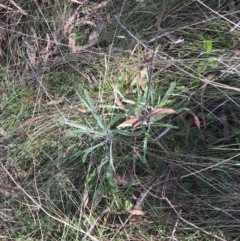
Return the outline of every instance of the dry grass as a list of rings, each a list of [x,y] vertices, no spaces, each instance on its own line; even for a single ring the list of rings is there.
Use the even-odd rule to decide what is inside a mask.
[[[0,54],[1,71],[0,88],[1,103],[0,108],[0,216],[2,220],[0,227],[0,240],[205,240],[237,240],[239,236],[239,142],[239,34],[238,19],[240,3],[205,1],[128,1],[84,1],[79,4],[72,1],[21,1],[1,1]],[[127,119],[137,117],[162,107],[176,110],[178,114],[147,120],[148,124],[142,123],[136,128],[143,133],[137,137],[129,128],[127,133],[117,129],[118,125]],[[55,120],[59,118],[66,119],[71,123],[76,122],[92,130],[84,135],[66,136],[66,132],[76,129],[68,125],[62,125]],[[96,109],[88,108],[89,100],[84,94],[84,90],[88,91]],[[165,130],[166,134],[156,141],[156,137]],[[136,216],[136,211],[144,211],[144,215]]]

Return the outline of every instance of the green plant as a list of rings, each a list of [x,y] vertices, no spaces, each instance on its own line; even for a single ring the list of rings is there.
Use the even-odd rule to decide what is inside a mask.
[[[65,160],[73,161],[80,157],[80,161],[84,163],[87,161],[89,156],[94,152],[100,154],[97,161],[98,165],[91,173],[90,177],[88,177],[87,184],[88,184],[100,173],[104,170],[104,173],[102,177],[106,179],[109,187],[110,192],[115,196],[115,187],[113,177],[113,172],[115,171],[114,156],[114,146],[117,146],[121,140],[121,135],[130,138],[139,136],[143,134],[143,130],[132,132],[123,130],[119,130],[114,128],[115,124],[125,115],[123,114],[118,114],[114,116],[106,125],[100,114],[95,107],[91,98],[86,90],[84,90],[84,96],[78,95],[80,99],[84,105],[91,113],[93,118],[93,122],[88,126],[80,124],[68,120],[60,119],[56,120],[65,125],[75,128],[75,129],[67,132],[67,136],[71,137],[82,136],[86,136],[90,137],[90,140],[87,140],[91,143],[91,147],[86,148],[82,150],[74,152],[73,154],[68,155],[64,158],[61,158],[57,161],[61,162]],[[116,201],[119,199],[115,199]]]
[[[204,40],[203,43],[203,50],[208,54],[212,52],[212,47],[213,49],[212,45],[212,41],[210,40]]]
[[[69,131],[67,132],[67,136],[71,136],[88,135],[92,138],[94,145],[91,147],[77,153],[76,152],[76,156],[82,155],[82,162],[85,162],[89,154],[94,151],[106,145],[109,147],[109,151],[108,155],[110,163],[114,170],[113,155],[113,151],[112,147],[115,142],[118,135],[130,137],[134,137],[139,136],[143,134],[142,130],[135,132],[123,131],[125,130],[112,129],[117,122],[122,118],[123,118],[124,114],[119,114],[114,117],[109,123],[105,124],[101,117],[99,113],[94,106],[91,98],[86,90],[84,90],[85,97],[79,95],[80,100],[82,101],[86,108],[90,111],[96,122],[97,128],[76,123],[67,120],[61,119],[56,120],[63,124],[76,128],[75,130]]]

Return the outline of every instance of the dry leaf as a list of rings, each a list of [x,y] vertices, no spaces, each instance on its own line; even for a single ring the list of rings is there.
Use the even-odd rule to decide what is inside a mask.
[[[98,22],[95,28],[89,36],[89,40],[88,41],[89,43],[95,41],[97,41],[98,38],[103,29],[106,27],[106,23],[104,22]]]
[[[76,109],[81,113],[86,114],[92,112],[87,109],[84,109],[78,108]]]
[[[67,22],[63,28],[63,35],[70,34],[71,34],[74,27],[74,26],[73,22],[76,16],[76,14],[75,14],[70,17],[69,18]]]
[[[6,197],[22,198],[24,197],[24,194],[18,189],[14,187],[0,186],[0,194],[1,194]]]
[[[90,33],[88,41],[89,43],[92,42],[96,43],[99,36],[99,32],[95,30],[94,30]]]
[[[49,55],[53,54],[58,52],[58,48],[57,44],[55,40],[50,40],[50,38],[48,34],[46,34],[47,42],[47,46],[40,50],[40,54],[42,54],[43,61],[46,62],[48,59]]]
[[[82,46],[76,46],[75,48],[76,52],[79,52],[85,50],[94,45],[97,43],[99,35],[100,35],[101,31],[105,28],[106,24],[103,22],[99,22],[95,28],[89,36],[89,38],[88,43]]]
[[[147,68],[144,68],[144,69],[138,72],[137,76],[135,76],[130,85],[130,87],[134,85],[139,81],[142,88],[143,88],[142,83],[143,85],[143,81],[142,80],[146,77],[147,73]]]
[[[64,98],[64,96],[63,96],[58,100],[56,100],[46,101],[45,104],[41,104],[44,105],[49,106],[58,104],[63,102]]]
[[[0,189],[0,193],[6,197],[12,197],[14,192],[12,188],[6,187],[2,187],[1,185]]]
[[[72,34],[71,36],[70,34],[69,39],[68,45],[70,53],[76,53],[76,41],[73,37],[72,39]]]
[[[129,119],[125,121],[119,125],[118,124],[117,128],[124,127],[131,127],[133,123],[134,123],[139,119],[137,118],[131,118],[133,119]]]
[[[113,95],[114,93],[114,101],[117,106],[123,109],[125,109],[125,106],[124,105],[119,99],[116,91],[114,91]]]
[[[157,108],[157,109],[151,112],[141,116],[138,118],[133,118],[125,121],[119,125],[118,124],[117,128],[124,127],[132,126],[132,129],[135,130],[137,126],[148,119],[150,119],[152,117],[160,115],[176,114],[178,113],[174,110],[169,108]]]
[[[27,45],[29,46],[26,51],[29,58],[30,63],[33,69],[36,69],[36,50],[34,46],[29,44]]]
[[[135,130],[137,126],[143,122],[144,121],[151,118],[152,117],[160,115],[176,114],[178,113],[174,110],[169,108],[157,108],[157,109],[138,118],[138,119],[133,125],[132,129]]]
[[[130,51],[129,57],[129,61],[131,58],[134,54],[136,50],[139,45],[139,43],[137,43],[134,47],[132,51]]]
[[[0,135],[4,136],[2,137],[8,136],[8,133],[2,128],[4,127],[0,127]]]
[[[200,130],[200,123],[199,119],[196,114],[192,113],[194,112],[189,111],[189,112],[192,116],[196,125],[199,130]]]
[[[143,210],[134,209],[132,210],[125,210],[127,213],[138,216],[141,216],[145,215],[145,212],[141,211]]]
[[[45,116],[41,115],[43,116],[38,116],[28,120],[21,124],[17,129],[18,130],[20,130],[29,125],[38,120],[43,118]]]
[[[120,175],[116,173],[114,175],[114,181],[117,186],[122,185],[120,186],[125,186],[131,184],[136,183],[138,180],[137,176],[133,174],[128,173],[122,174],[124,175]]]

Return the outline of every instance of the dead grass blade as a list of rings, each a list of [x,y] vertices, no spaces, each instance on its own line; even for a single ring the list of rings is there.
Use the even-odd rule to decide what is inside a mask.
[[[68,0],[73,3],[81,4],[83,3],[78,2],[80,1],[74,0]]]
[[[9,7],[2,4],[0,4],[0,8],[7,9],[8,11],[12,11],[13,9]]]
[[[9,0],[9,2],[17,8],[20,13],[24,15],[28,15],[23,9],[12,0]]]
[[[21,124],[17,129],[18,130],[20,130],[29,125],[40,119],[44,118],[44,115],[40,115],[42,116],[38,116],[30,119]]]
[[[124,210],[128,213],[136,216],[141,216],[146,215],[144,214],[146,213],[141,210],[134,209],[132,210]]]
[[[172,209],[177,215],[180,220],[192,227],[212,237],[213,237],[218,240],[223,241],[227,241],[226,239],[222,238],[215,234],[211,232],[209,232],[200,227],[197,226],[191,222],[187,220],[182,217],[180,211],[179,213],[169,199],[168,199],[165,195],[162,199],[166,201]]]
[[[89,188],[88,184],[85,184],[85,188],[84,189],[82,201],[83,208],[84,210],[87,206],[89,201]]]

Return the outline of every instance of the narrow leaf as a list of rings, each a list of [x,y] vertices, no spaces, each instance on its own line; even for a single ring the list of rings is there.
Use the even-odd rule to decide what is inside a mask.
[[[171,95],[172,94],[174,89],[176,86],[176,82],[172,82],[169,88],[165,94],[161,102],[163,102],[168,99],[169,95]]]
[[[158,136],[153,140],[156,141],[166,134],[168,133],[171,128],[167,127],[168,128],[164,128],[166,129],[158,135]]]
[[[60,123],[65,124],[69,126],[74,127],[81,130],[85,131],[89,131],[90,132],[94,131],[94,130],[87,127],[83,125],[77,123],[62,119],[58,119],[55,121],[58,121]]]
[[[76,136],[84,134],[93,134],[97,135],[95,134],[102,135],[101,133],[91,130],[72,130],[74,131],[69,131],[65,134],[68,136]]]
[[[89,148],[82,152],[84,153],[84,154],[82,158],[82,160],[83,164],[86,160],[89,154],[99,147],[104,145],[106,143],[104,142],[106,141],[102,142],[94,146]]]
[[[100,128],[104,129],[104,125],[103,125],[102,121],[98,112],[95,108],[93,104],[92,100],[87,91],[88,90],[84,90],[84,93],[86,97],[86,99],[79,94],[78,95],[78,96],[83,103],[86,107],[92,114],[95,119],[100,127]]]
[[[143,131],[131,132],[120,130],[115,130],[111,132],[114,133],[115,133],[130,137],[134,137],[142,135],[144,132]]]
[[[103,129],[104,129],[104,125],[103,125],[102,121],[98,112],[95,108],[91,98],[87,90],[84,90],[85,95],[91,109],[92,109],[92,113],[94,117],[97,121],[99,126]]]
[[[123,119],[121,118],[125,115],[122,113],[116,116],[111,120],[107,126],[106,130],[107,129],[111,129],[109,128],[111,127],[117,122],[121,119]]]

